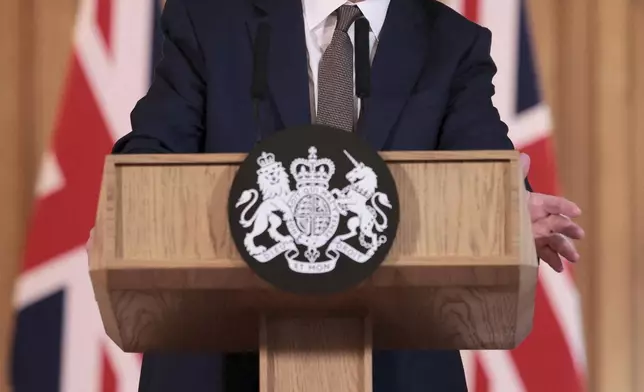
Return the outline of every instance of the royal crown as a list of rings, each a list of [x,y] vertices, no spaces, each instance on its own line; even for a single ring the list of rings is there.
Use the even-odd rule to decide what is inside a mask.
[[[257,162],[260,167],[265,167],[274,163],[275,163],[275,154],[271,153],[262,152],[260,156],[257,158]]]
[[[328,188],[330,180],[335,172],[335,164],[328,158],[318,159],[317,154],[317,149],[314,147],[310,147],[308,151],[309,153],[308,159],[299,158],[292,161],[290,168],[291,173],[297,184],[297,188],[316,186]]]
[[[260,156],[256,160],[260,168],[257,171],[258,173],[270,171],[274,170],[277,166],[281,166],[281,162],[276,162],[275,157],[273,153],[262,152]]]

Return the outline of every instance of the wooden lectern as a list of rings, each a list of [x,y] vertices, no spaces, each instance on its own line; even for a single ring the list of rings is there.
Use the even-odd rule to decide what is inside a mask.
[[[259,351],[261,392],[363,392],[372,391],[372,349],[514,349],[529,333],[532,323],[538,263],[527,209],[526,194],[517,151],[482,152],[381,152],[396,180],[400,201],[400,222],[397,236],[387,259],[368,280],[346,293],[318,296],[300,296],[278,290],[256,277],[237,252],[230,235],[226,210],[229,187],[244,154],[152,155],[109,156],[106,161],[90,260],[91,276],[104,325],[109,336],[126,352],[141,352],[149,350]]]

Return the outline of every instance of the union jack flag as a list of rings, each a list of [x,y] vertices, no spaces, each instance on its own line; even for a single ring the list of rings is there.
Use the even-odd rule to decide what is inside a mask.
[[[88,276],[85,244],[94,219],[103,162],[114,141],[130,129],[129,114],[135,103],[146,91],[151,79],[152,67],[160,53],[157,21],[162,2],[155,0],[81,0],[74,35],[74,49],[51,147],[44,156],[37,189],[38,199],[30,229],[23,269],[16,288],[15,305],[19,311],[13,356],[12,379],[15,392],[137,392],[141,356],[124,353],[105,335]],[[580,392],[585,390],[586,360],[578,293],[570,272],[557,275],[547,268],[541,268],[533,333],[518,349],[511,351],[462,352],[470,392]],[[495,103],[511,132],[511,137],[517,147],[533,157],[530,181],[537,192],[558,193],[551,139],[551,115],[539,92],[525,3],[521,0],[450,0],[448,4],[469,18],[489,28],[493,33],[492,53],[500,71],[495,79],[496,90]]]

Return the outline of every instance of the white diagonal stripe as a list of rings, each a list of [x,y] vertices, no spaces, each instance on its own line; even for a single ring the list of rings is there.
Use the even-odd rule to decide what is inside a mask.
[[[60,290],[64,290],[63,321],[61,371],[60,391],[68,392],[99,392],[103,389],[100,383],[100,352],[99,339],[103,331],[96,306],[87,268],[87,256],[84,246],[60,255],[53,259],[21,275],[17,283],[14,296],[14,302],[17,308],[22,308],[41,300]]]
[[[37,179],[35,190],[36,196],[39,198],[44,198],[62,189],[65,185],[65,180],[59,165],[57,157],[50,151],[46,151],[43,155]]]
[[[552,123],[551,110],[546,104],[540,104],[523,111],[520,115],[513,118],[509,125],[509,136],[516,148],[520,149],[551,135]]]
[[[116,374],[118,382],[117,387],[117,392],[134,392],[138,390],[138,384],[139,384],[141,360],[139,355],[137,354],[124,353],[109,337],[105,336],[103,341],[107,349],[108,356],[112,359],[111,363]]]
[[[468,391],[475,392],[476,382],[476,352],[474,351],[464,350],[460,352],[464,370],[467,386]]]
[[[96,0],[84,0],[80,8],[75,33],[75,49],[90,86],[113,140],[119,138],[131,130],[129,114],[138,100],[145,94],[149,85],[153,19],[152,14],[153,9],[151,1],[112,0],[114,18],[112,27],[115,31],[113,35],[112,50],[108,51],[102,39],[96,22]]]
[[[548,267],[539,269],[540,280],[543,285],[545,292],[551,307],[555,313],[557,321],[560,326],[571,353],[575,367],[579,375],[585,375],[587,368],[583,323],[582,317],[580,295],[568,271],[560,274]]]
[[[526,389],[513,361],[509,352],[501,350],[487,350],[478,352],[481,359],[481,364],[489,381],[489,392],[526,392]]]
[[[479,14],[483,25],[492,31],[492,42],[491,55],[498,69],[497,73],[493,80],[496,92],[493,101],[499,112],[502,119],[511,127],[516,110],[519,34],[519,1],[513,0],[496,0],[492,1],[481,1]]]

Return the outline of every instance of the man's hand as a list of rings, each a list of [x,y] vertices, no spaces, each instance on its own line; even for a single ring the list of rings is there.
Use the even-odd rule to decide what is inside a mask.
[[[546,262],[557,272],[563,272],[562,257],[573,263],[579,261],[579,255],[571,239],[579,240],[584,237],[584,230],[570,219],[581,215],[581,210],[576,204],[564,198],[536,193],[528,193],[528,204],[537,251],[539,258]],[[530,166],[530,159],[528,155],[522,153],[520,157],[524,176],[527,177]]]

